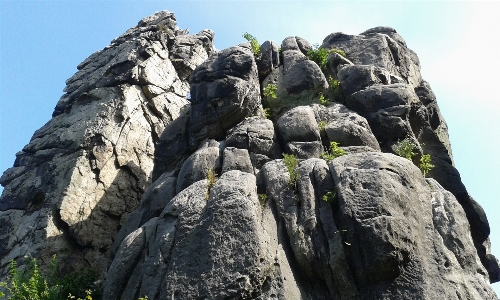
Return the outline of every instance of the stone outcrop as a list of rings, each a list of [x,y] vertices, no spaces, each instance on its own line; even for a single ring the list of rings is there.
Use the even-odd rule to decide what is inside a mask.
[[[90,265],[104,275],[111,247],[120,228],[129,214],[133,212],[139,203],[144,191],[151,183],[154,149],[166,125],[177,119],[190,104],[187,98],[190,90],[186,77],[213,52],[213,31],[204,31],[195,35],[190,35],[176,27],[176,20],[172,13],[162,12],[139,21],[138,25],[113,41],[110,46],[93,54],[78,66],[78,72],[66,82],[65,93],[56,105],[52,119],[35,133],[30,141],[17,156],[14,166],[4,173],[0,181],[5,188],[0,203],[0,225],[1,231],[0,264],[4,270],[9,261],[27,256],[42,256],[45,260],[55,253],[66,266]]]
[[[255,56],[247,42],[218,52],[212,47],[213,33],[208,30],[192,35],[177,28],[172,13],[161,12],[147,18],[82,63],[56,107],[53,119],[40,129],[0,180],[5,187],[0,203],[0,253],[3,270],[9,260],[28,255],[45,258],[57,253],[67,269],[74,265],[87,265],[101,272],[104,299],[166,299],[497,299],[489,284],[500,280],[498,261],[490,252],[488,223],[484,211],[467,192],[453,163],[447,128],[429,84],[421,78],[418,59],[393,28],[376,27],[357,35],[333,33],[325,38],[322,48],[343,50],[347,57],[331,51],[323,68],[307,58],[311,45],[303,37],[285,37],[279,51],[276,42],[265,41],[260,58]],[[414,141],[418,154],[413,161],[394,155],[396,143],[405,138]],[[328,161],[319,157],[335,141],[347,154]],[[430,154],[435,168],[425,177],[416,165],[423,154]],[[276,85],[276,97],[260,95],[269,84]],[[341,88],[337,96],[329,92],[331,80],[338,80]],[[295,167],[282,157],[289,153],[299,158]],[[321,94],[331,103],[316,104]],[[264,107],[271,112],[271,119],[265,118]]]

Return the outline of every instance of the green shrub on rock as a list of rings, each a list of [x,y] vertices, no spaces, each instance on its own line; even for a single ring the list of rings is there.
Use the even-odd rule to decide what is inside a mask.
[[[397,143],[394,147],[394,150],[397,155],[405,158],[411,161],[412,161],[413,156],[417,155],[415,154],[417,153],[413,152],[417,147],[414,142],[410,139],[409,138],[405,138]]]
[[[299,178],[299,174],[296,168],[298,165],[298,161],[299,163],[297,156],[296,156],[292,154],[287,154],[283,153],[283,162],[285,165],[289,173],[290,177],[289,182],[290,186],[294,186],[295,187],[296,182]]]
[[[314,44],[312,49],[308,50],[307,55],[308,59],[312,60],[312,61],[316,62],[323,72],[324,71],[325,71],[327,63],[327,58],[329,53],[337,53],[342,56],[346,58],[346,55],[344,51],[340,49],[332,49],[328,50],[319,46],[319,44]]]
[[[336,142],[330,142],[330,146],[327,152],[324,152],[320,154],[320,158],[325,160],[328,162],[336,158],[347,154],[344,150],[338,147],[339,144]]]
[[[307,53],[307,57],[311,60],[313,61],[324,71],[326,67],[327,62],[328,50],[324,48],[319,47],[319,44],[314,44],[312,49],[310,49]]]
[[[432,163],[431,165],[431,159],[430,154],[425,154],[421,156],[419,167],[422,172],[424,177],[435,167]]]
[[[264,86],[263,92],[263,96],[267,98],[269,98],[276,99],[277,97],[276,92],[277,88],[276,84],[273,84],[269,83],[265,88]]]
[[[243,35],[243,39],[244,37],[250,43],[252,50],[252,51],[257,58],[260,57],[261,53],[260,49],[260,45],[257,39],[252,35],[247,32],[246,31]]]

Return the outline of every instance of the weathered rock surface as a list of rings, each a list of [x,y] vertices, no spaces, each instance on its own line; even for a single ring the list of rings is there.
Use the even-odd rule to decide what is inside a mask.
[[[280,116],[289,109],[301,105],[305,105],[309,104],[319,97],[320,93],[325,93],[328,87],[328,84],[324,75],[320,68],[315,62],[308,60],[306,56],[307,52],[311,47],[309,43],[300,37],[288,37],[283,42],[281,47],[283,60],[282,65],[272,71],[264,80],[262,86],[266,87],[270,84],[276,85],[276,98],[270,97],[263,98],[264,103],[276,118]]]
[[[14,167],[6,171],[0,181],[5,188],[0,203],[1,251],[1,265],[3,272],[9,260],[30,256],[41,256],[46,259],[56,253],[63,265],[70,268],[80,265],[89,265],[101,274],[105,273],[109,251],[117,233],[127,216],[135,210],[145,189],[150,184],[155,143],[167,125],[182,114],[183,107],[190,106],[186,98],[189,92],[189,85],[186,79],[186,70],[202,63],[212,51],[213,32],[204,31],[196,35],[189,35],[176,27],[176,20],[172,13],[164,11],[144,19],[135,27],[113,41],[110,46],[93,54],[78,66],[79,71],[67,81],[66,92],[59,101],[54,111],[54,117],[34,134],[29,144],[18,154]]]
[[[357,65],[371,65],[383,68],[396,76],[403,78],[409,83],[414,86],[418,86],[422,79],[420,73],[420,64],[417,56],[411,49],[407,48],[405,42],[394,29],[387,27],[378,27],[366,31],[358,35],[349,35],[342,33],[333,33],[327,36],[323,41],[322,47],[329,49],[335,48],[343,50],[350,61]]]
[[[490,251],[488,222],[484,211],[467,192],[454,165],[446,125],[430,87],[420,76],[418,59],[393,28],[375,27],[359,35],[329,34],[322,47],[343,49],[348,58],[330,52],[325,71],[305,56],[312,46],[304,38],[288,37],[281,43],[281,56],[275,43],[267,40],[262,46],[262,56],[255,58],[247,42],[218,52],[212,48],[213,32],[208,29],[192,36],[176,27],[173,13],[161,12],[147,18],[82,63],[56,107],[53,119],[35,133],[31,142],[19,153],[14,165],[0,179],[5,188],[0,201],[0,253],[2,273],[8,261],[27,255],[45,258],[58,253],[66,269],[86,264],[100,272],[104,287],[104,299],[166,299],[497,299],[489,284],[500,280],[499,263]],[[396,142],[406,137],[416,142],[418,155],[413,162],[392,154]],[[331,142],[337,142],[348,153],[328,162],[318,157]],[[425,179],[416,164],[422,154],[430,154],[435,167]],[[294,154],[300,159],[292,175],[281,154]],[[334,96],[324,74],[340,82],[342,96]],[[276,97],[260,97],[267,84],[276,84]],[[274,122],[264,117],[261,106],[270,107]],[[327,98],[323,105],[315,104],[322,93]]]

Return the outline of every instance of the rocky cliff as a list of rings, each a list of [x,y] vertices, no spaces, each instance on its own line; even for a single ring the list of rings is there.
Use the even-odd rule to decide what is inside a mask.
[[[325,38],[320,48],[328,50],[325,62],[317,64],[306,55],[313,47],[302,37],[286,37],[279,48],[273,40],[262,43],[258,56],[249,42],[219,51],[214,48],[212,30],[191,34],[178,28],[173,13],[164,11],[141,20],[137,25],[80,64],[77,73],[66,82],[66,88],[53,113],[53,118],[35,133],[0,180],[5,189],[0,199],[0,264],[4,275],[9,261],[32,255],[47,260],[56,253],[67,271],[82,264],[98,271],[104,280],[103,299],[136,299],[142,295],[152,299],[271,299],[497,299],[489,283],[500,281],[499,262],[490,252],[488,222],[484,211],[467,192],[453,163],[447,128],[429,84],[421,78],[418,57],[393,28],[377,27],[354,36],[334,32]],[[416,146],[413,161],[395,155],[397,144],[405,138]],[[347,155],[332,159],[322,159],[331,142],[337,142]],[[417,165],[423,154],[429,154],[434,167],[425,178]]]

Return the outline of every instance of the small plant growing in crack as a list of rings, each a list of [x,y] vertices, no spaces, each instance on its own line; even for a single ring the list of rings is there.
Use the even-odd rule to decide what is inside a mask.
[[[330,142],[330,146],[328,150],[329,151],[324,152],[320,154],[320,158],[325,160],[328,162],[336,158],[348,154],[344,150],[338,147],[339,144],[336,142]]]
[[[334,202],[335,198],[336,200],[337,195],[335,191],[329,191],[324,194],[326,195],[323,195],[322,200],[326,202]]]
[[[435,167],[432,163],[431,165],[431,159],[430,154],[423,154],[420,160],[420,162],[419,167],[422,172],[424,177]]]
[[[334,80],[332,76],[329,76],[328,80],[329,86],[331,93],[335,99],[340,98],[341,98],[342,94],[341,85],[340,86],[340,81],[335,79]]]
[[[283,153],[283,162],[287,169],[289,173],[290,178],[289,181],[289,185],[295,188],[296,186],[296,182],[299,178],[299,173],[296,169],[297,165],[298,167],[298,161],[299,163],[297,156],[292,154],[287,154]]]
[[[321,121],[319,122],[318,123],[318,127],[320,131],[324,131],[327,125],[326,121]]]
[[[328,106],[330,103],[330,102],[327,98],[326,99],[322,93],[320,93],[319,98],[319,104],[320,104],[324,106]]]
[[[394,147],[394,151],[398,156],[403,157],[411,161],[412,161],[413,156],[417,155],[414,151],[417,147],[417,146],[409,137],[397,142]]]
[[[258,198],[261,205],[264,206],[266,205],[268,197],[267,198],[267,194],[261,193],[263,194],[258,194]]]
[[[264,108],[263,110],[264,116],[268,119],[272,118],[272,114],[270,108]]]
[[[263,91],[263,95],[264,97],[270,99],[268,98],[276,99],[277,97],[276,92],[277,88],[276,84],[268,83],[266,87],[264,87]]]
[[[205,198],[206,198],[207,201],[209,198],[211,188],[214,186],[218,178],[216,173],[213,169],[209,169],[206,179],[207,179],[207,190]]]

